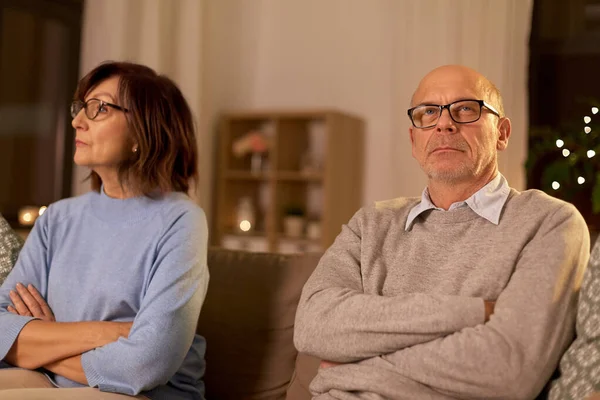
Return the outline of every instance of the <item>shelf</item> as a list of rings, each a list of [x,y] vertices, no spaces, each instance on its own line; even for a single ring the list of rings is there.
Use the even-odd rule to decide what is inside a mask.
[[[281,181],[304,182],[318,182],[323,180],[323,175],[320,173],[305,173],[297,171],[279,171],[274,174],[276,180]],[[250,171],[240,170],[230,170],[225,173],[225,178],[229,180],[256,181],[265,181],[270,179],[273,175],[273,174],[269,172],[254,173]]]
[[[305,173],[297,171],[278,171],[276,174],[276,179],[280,181],[297,181],[301,182],[312,181],[320,181],[323,179],[323,175],[320,173]]]
[[[250,110],[224,113],[219,124],[219,148],[217,156],[213,227],[210,244],[235,249],[289,253],[308,251],[323,251],[332,244],[342,227],[361,206],[364,138],[364,121],[352,115],[333,110],[293,110],[278,112],[271,110]],[[295,238],[284,236],[285,214],[291,208],[299,208],[312,217],[319,217],[320,240],[312,240],[305,237]],[[249,154],[238,158],[232,153],[233,143],[251,131],[261,131],[271,139],[269,151],[260,164],[262,168],[255,168],[256,173],[252,173],[252,167],[259,167]],[[243,197],[249,197],[254,205],[256,228],[261,230],[244,234],[235,229],[239,202]]]
[[[245,233],[237,231],[228,230],[222,234],[225,236],[233,237],[241,239],[266,239],[267,237],[266,233],[263,231],[253,231]]]
[[[225,178],[231,180],[261,181],[267,180],[270,178],[271,174],[264,172],[257,173],[245,170],[230,170],[225,172]]]
[[[234,250],[244,250],[256,252],[267,252],[269,249],[268,238],[259,232],[253,232],[246,234],[234,233],[222,234],[220,246]]]
[[[277,240],[281,241],[292,242],[302,243],[309,244],[320,244],[321,240],[320,238],[316,239],[312,239],[305,236],[299,237],[294,237],[286,236],[284,232],[279,232],[277,235]]]

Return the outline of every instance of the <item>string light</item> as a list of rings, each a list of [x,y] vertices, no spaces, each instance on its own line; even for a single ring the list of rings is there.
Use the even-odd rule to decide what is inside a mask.
[[[588,134],[591,132],[591,128],[588,126],[587,125],[584,129],[584,131],[587,135]]]
[[[560,148],[564,145],[564,141],[560,139],[559,138],[556,142],[556,146],[559,148]]]
[[[587,157],[590,158],[594,157],[596,154],[594,150],[588,150],[587,153]]]
[[[585,183],[585,178],[580,176],[580,178],[579,176],[577,180],[578,184],[582,185],[581,184]]]
[[[591,110],[594,115],[598,113],[599,109],[596,107],[592,107]]]
[[[584,122],[585,124],[589,124],[591,122],[591,118],[589,116],[585,116],[584,118]]]
[[[568,149],[564,149],[563,148],[562,153],[564,157],[568,157],[570,155],[570,151]]]
[[[552,187],[554,190],[558,190],[560,188],[560,184],[556,181],[552,182]]]

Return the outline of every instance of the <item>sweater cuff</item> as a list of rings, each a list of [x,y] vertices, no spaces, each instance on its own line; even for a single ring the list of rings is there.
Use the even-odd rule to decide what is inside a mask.
[[[100,388],[102,381],[102,377],[94,367],[93,364],[93,352],[96,350],[90,350],[90,351],[83,353],[81,357],[81,365],[87,380],[90,387],[96,387]]]
[[[25,325],[36,318],[17,315],[7,312],[0,314],[0,360],[4,359],[10,350],[21,331]]]

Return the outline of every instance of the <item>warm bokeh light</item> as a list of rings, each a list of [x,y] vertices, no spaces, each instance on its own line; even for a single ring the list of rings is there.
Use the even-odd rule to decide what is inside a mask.
[[[590,158],[594,157],[596,153],[595,152],[594,150],[588,150],[587,153],[587,157]]]
[[[556,181],[552,182],[552,187],[554,190],[558,190],[560,188],[560,184]]]
[[[247,220],[242,220],[239,225],[240,229],[245,232],[248,232],[251,228],[251,223]]]

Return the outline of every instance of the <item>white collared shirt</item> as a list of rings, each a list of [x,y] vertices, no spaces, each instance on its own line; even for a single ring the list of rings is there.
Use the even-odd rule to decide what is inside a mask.
[[[496,177],[466,200],[454,203],[449,207],[448,211],[467,206],[471,208],[474,212],[496,225],[498,225],[502,209],[507,199],[510,192],[510,188],[504,176],[499,172]],[[412,208],[408,215],[405,227],[406,231],[410,230],[417,217],[424,212],[431,209],[447,211],[443,209],[435,206],[430,199],[428,188],[425,188],[422,194],[421,202]]]

